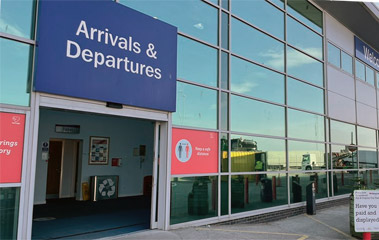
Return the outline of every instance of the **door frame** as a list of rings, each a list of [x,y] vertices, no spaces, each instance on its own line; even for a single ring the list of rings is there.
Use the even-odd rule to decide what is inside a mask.
[[[116,116],[129,117],[157,121],[161,127],[160,142],[159,151],[160,149],[160,158],[159,179],[156,180],[159,185],[158,206],[154,206],[159,209],[158,214],[158,221],[150,226],[153,228],[167,230],[169,222],[169,202],[167,197],[171,193],[168,189],[170,181],[169,175],[170,157],[169,151],[170,147],[169,142],[169,138],[172,114],[169,112],[146,109],[135,107],[131,107],[123,105],[123,109],[108,108],[104,102],[75,98],[42,93],[33,93],[32,118],[30,144],[31,151],[27,152],[31,168],[27,168],[25,190],[25,211],[23,220],[23,224],[20,225],[18,239],[30,239],[32,231],[32,221],[34,201],[34,185],[36,177],[37,147],[38,149],[39,117],[40,107],[59,109]],[[156,178],[153,174],[153,179]],[[154,143],[154,146],[158,144]]]

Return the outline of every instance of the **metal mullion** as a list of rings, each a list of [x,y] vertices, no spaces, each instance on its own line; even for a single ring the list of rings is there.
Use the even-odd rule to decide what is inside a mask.
[[[323,141],[317,141],[305,139],[294,138],[288,137],[286,139],[290,141],[305,142],[310,143],[323,144],[327,144]]]
[[[11,34],[0,32],[0,37],[6,39],[16,41],[22,43],[28,44],[30,45],[34,45],[32,46],[36,45],[36,42],[37,41],[26,38],[16,36]]]
[[[217,129],[204,128],[194,127],[189,126],[175,125],[173,123],[172,127],[174,128],[183,129],[193,130],[204,131],[219,132],[218,131]]]
[[[315,30],[311,27],[302,22],[302,21],[286,11],[288,16],[289,16],[304,26],[313,32],[322,37],[324,36],[324,26],[322,27],[322,31],[323,33],[321,34]],[[324,17],[324,13],[322,11],[322,13]]]
[[[221,146],[220,144],[221,140],[221,136],[220,132],[222,124],[221,121],[222,106],[221,101],[221,93],[222,95],[221,88],[221,63],[222,49],[221,51],[222,45],[222,34],[223,26],[222,17],[221,4],[218,8],[218,47],[219,45],[218,52],[218,91],[218,97],[217,95],[218,103],[217,102],[218,110],[218,127],[217,125],[218,133],[218,150],[217,148],[218,156],[218,176],[217,174],[218,179],[218,183],[217,204],[217,216],[221,218],[221,174],[220,176],[221,170],[222,161]]]
[[[269,0],[265,0],[265,1],[276,8],[284,13],[285,11],[285,9],[282,9],[282,8],[278,6],[274,3]]]
[[[205,88],[212,90],[213,90],[217,91],[218,89],[219,88],[215,87],[204,84],[192,81],[183,79],[181,78],[177,78],[177,81],[193,85]]]
[[[221,47],[212,44],[205,41],[192,36],[182,32],[181,33],[179,30],[177,34],[183,37],[185,37],[191,40],[193,40],[197,42],[201,43],[208,46],[209,47],[216,48],[214,49],[218,49]]]
[[[252,137],[256,137],[267,138],[281,140],[286,140],[286,137],[274,136],[268,135],[256,134],[252,133],[238,132],[231,132],[231,134],[236,135],[240,135]]]
[[[261,63],[257,62],[253,60],[237,54],[235,53],[231,53],[232,56],[237,57],[248,62],[259,66],[274,72],[285,75],[286,73],[272,68],[268,66],[264,65]]]
[[[321,60],[315,57],[304,51],[293,45],[289,43],[287,43],[287,45],[296,50],[313,59],[319,62],[325,63],[324,62],[326,61],[322,60]]]
[[[311,86],[314,87],[324,90],[325,90],[326,87],[322,87],[313,83],[307,81],[299,78],[297,77],[295,77],[291,75],[287,74],[287,76],[296,80],[302,82]],[[325,83],[324,84],[325,86]]]
[[[180,178],[189,177],[217,177],[218,175],[218,173],[199,173],[197,174],[175,174],[171,175],[171,178],[175,178],[176,177]]]

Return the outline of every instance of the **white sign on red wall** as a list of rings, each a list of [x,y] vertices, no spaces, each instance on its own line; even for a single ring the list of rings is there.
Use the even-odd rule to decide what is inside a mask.
[[[179,174],[188,174],[211,173],[218,173],[218,132],[202,131],[173,128],[172,131],[172,154],[171,173],[172,175]]]
[[[21,181],[22,164],[23,148],[24,139],[25,119],[25,115],[23,114],[8,113],[0,112],[0,183],[20,183]]]

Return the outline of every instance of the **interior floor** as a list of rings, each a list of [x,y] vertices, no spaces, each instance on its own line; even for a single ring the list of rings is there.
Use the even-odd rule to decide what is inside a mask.
[[[125,197],[94,202],[92,201],[77,201],[72,198],[47,200],[46,204],[34,206],[33,216],[32,239],[91,239],[111,236],[150,228],[150,220],[151,196],[137,196],[135,197]]]

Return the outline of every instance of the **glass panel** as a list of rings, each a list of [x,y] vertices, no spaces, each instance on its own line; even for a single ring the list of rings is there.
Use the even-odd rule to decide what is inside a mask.
[[[351,56],[346,53],[342,51],[341,52],[342,56],[341,54],[342,61],[341,66],[342,64],[342,69],[347,72],[351,74],[353,74],[353,65],[352,61],[353,61]]]
[[[221,133],[220,136],[220,146],[221,164],[221,172],[229,172],[229,170],[228,165],[229,167],[228,160],[228,149],[229,143],[228,134],[224,133]]]
[[[258,137],[237,135],[232,135],[231,142],[231,168],[232,172],[244,172],[265,171],[269,171],[286,170],[286,163],[285,142],[282,140]]]
[[[312,182],[315,182],[315,191],[316,199],[326,198],[328,196],[327,183],[327,176],[325,172],[319,172],[315,173],[298,173],[289,175],[290,179],[290,203],[295,203],[302,202],[306,201],[306,191],[307,187],[310,187]]]
[[[267,66],[271,67],[280,71],[284,71],[284,44],[272,38],[233,18],[232,19],[232,25],[231,34],[232,38],[231,43],[231,50],[235,53],[260,63]]]
[[[377,88],[379,88],[379,72],[376,72],[376,76]]]
[[[288,136],[292,138],[298,138],[311,140],[318,141],[325,141],[324,132],[324,117],[319,115],[311,114],[290,109],[288,109]]]
[[[364,81],[365,81],[365,67],[362,63],[357,60],[355,62],[355,76],[360,79]]]
[[[374,86],[375,85],[374,82],[375,81],[374,78],[375,80],[374,70],[366,66],[366,82],[367,82],[372,85]]]
[[[322,87],[323,85],[323,64],[320,62],[288,46],[287,55],[287,73],[293,76],[307,81]]]
[[[309,54],[319,59],[323,59],[323,38],[295,20],[291,17],[287,17],[287,41],[291,44]]]
[[[159,1],[151,0],[146,0],[142,1],[136,0],[120,0],[120,3],[158,19],[178,27],[178,31],[183,32],[190,35],[215,45],[218,43],[218,10],[210,5],[198,0],[190,1],[180,0],[176,1],[166,0]]]
[[[373,147],[376,148],[376,134],[375,130],[362,127],[357,126],[358,145],[361,146]]]
[[[222,12],[222,20],[221,37],[221,44],[222,48],[227,49],[229,49],[229,15],[224,12]]]
[[[318,170],[326,168],[325,149],[325,145],[318,143],[303,142],[293,141],[288,141],[289,161],[289,170]]]
[[[332,157],[332,161],[333,169],[356,169],[358,168],[358,164],[356,148],[355,146],[348,146],[350,145],[343,146],[335,145],[331,145]]]
[[[283,9],[284,9],[284,0],[268,0],[270,1],[278,6]]]
[[[360,172],[362,177],[364,186],[369,189],[376,189],[378,188],[379,180],[379,171],[377,170],[366,170],[368,171]]]
[[[304,0],[301,1],[297,0],[287,0],[287,11],[294,16],[300,20],[304,23],[312,28],[318,32],[322,34],[323,30],[323,19],[322,12],[308,2]]]
[[[252,96],[258,98],[265,99],[271,101],[280,103],[284,103],[284,89],[285,79],[284,75],[274,72],[236,57],[231,57],[231,90],[242,94]]]
[[[0,6],[1,11],[0,18],[0,31],[5,33],[15,35],[21,37],[30,39],[34,39],[34,5],[36,1],[17,1],[8,0],[4,1],[1,1]]]
[[[216,5],[218,5],[218,0],[207,0],[210,2]]]
[[[344,123],[336,121],[331,120],[330,122],[331,138],[331,142],[336,143],[349,144],[354,145],[352,144],[356,144],[355,127],[354,125]]]
[[[224,130],[228,130],[228,117],[229,113],[228,109],[229,103],[228,93],[222,92],[221,95],[221,121],[221,129]]]
[[[277,174],[269,174],[247,175],[240,175],[232,176],[231,183],[231,203],[232,213],[235,213],[260,209],[282,205],[288,204],[287,181],[286,174],[275,173]]]
[[[265,1],[255,1],[237,0],[232,2],[232,13],[263,30],[264,30],[273,35],[281,39],[285,38],[284,37],[284,13]]]
[[[174,224],[191,221],[217,216],[218,209],[217,202],[217,190],[218,188],[217,177],[181,177],[180,178],[174,177],[171,180],[171,209],[170,224]]]
[[[1,38],[0,39],[0,47],[1,51],[0,58],[0,103],[9,104],[19,105],[24,106],[29,106],[30,90],[30,60],[32,51],[32,47],[29,45]]]
[[[358,172],[354,171],[341,171],[337,172],[333,172],[333,186],[334,196],[352,193],[355,188],[356,184],[356,180],[358,176]]]
[[[329,43],[328,44],[328,62],[340,68],[341,64],[340,59],[340,53],[341,53],[340,49]]]
[[[288,90],[287,99],[287,104],[294,107],[304,109],[322,114],[324,113],[324,92],[322,89],[314,87],[310,85],[288,77],[287,80],[287,92]]]
[[[221,88],[225,89],[229,89],[229,54],[225,52],[222,52],[221,55]]]
[[[358,148],[358,154],[359,164],[359,168],[377,168],[378,166],[378,158],[377,151],[376,149],[364,148]]]
[[[221,7],[227,10],[229,10],[229,0],[221,0]]]
[[[231,127],[232,131],[254,133],[268,135],[280,136],[284,136],[284,108],[277,106],[232,95],[231,100]]]
[[[217,129],[217,93],[216,91],[179,82],[177,84],[177,111],[173,115],[173,125],[179,125],[206,128]]]
[[[178,78],[184,79],[212,86],[217,86],[218,70],[218,54],[216,49],[212,48],[200,43],[189,39],[184,37],[178,36],[178,58],[177,60]]]
[[[19,210],[20,192],[20,188],[0,188],[0,239],[17,239],[18,218]]]
[[[228,195],[229,191],[229,187],[228,176],[221,176],[221,215],[225,215],[229,214],[229,197]]]

